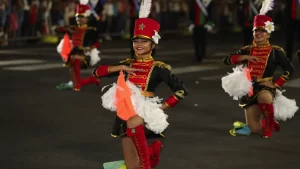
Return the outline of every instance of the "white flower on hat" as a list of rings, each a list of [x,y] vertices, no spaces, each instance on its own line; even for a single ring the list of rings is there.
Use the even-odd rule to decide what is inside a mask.
[[[153,40],[157,45],[160,38],[161,40],[161,38],[157,31],[155,29],[154,31],[155,33],[152,37]]]
[[[273,32],[275,29],[274,23],[269,21],[265,22],[265,30],[269,33]]]

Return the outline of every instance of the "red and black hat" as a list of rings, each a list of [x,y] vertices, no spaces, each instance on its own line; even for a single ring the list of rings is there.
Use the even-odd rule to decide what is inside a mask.
[[[92,12],[91,13],[90,6],[88,4],[88,0],[80,0],[80,5],[79,3],[76,7],[76,15],[74,16],[78,17],[79,16],[88,17],[90,16]]]
[[[253,26],[253,30],[262,29],[266,30],[269,33],[273,32],[275,28],[274,24],[271,17],[264,15],[270,10],[272,10],[274,4],[273,0],[265,0],[262,5],[262,7],[260,11],[260,14],[255,16],[254,19]]]
[[[159,34],[158,33],[160,29],[160,23],[152,19],[148,18],[149,12],[150,14],[151,4],[151,0],[143,0],[141,5],[140,8],[139,14],[139,18],[135,21],[134,34],[132,39],[139,38],[151,39],[151,40],[157,44],[158,44],[159,39],[161,38]]]
[[[142,37],[140,38],[152,39],[153,41],[153,37],[157,36],[160,28],[160,24],[156,21],[152,19],[148,18],[140,18],[135,21],[134,34],[133,38]],[[158,44],[158,41],[157,42]]]

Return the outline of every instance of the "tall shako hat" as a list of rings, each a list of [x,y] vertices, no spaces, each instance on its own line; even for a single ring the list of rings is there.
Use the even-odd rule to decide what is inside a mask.
[[[149,15],[151,11],[151,6],[152,0],[143,0],[141,4],[139,14],[139,18],[135,21],[134,34],[132,39],[139,38],[151,39],[151,40],[157,44],[158,44],[159,39],[161,39],[160,35],[158,33],[160,28],[160,24],[156,21],[152,19],[148,18]]]
[[[76,15],[74,16],[79,17],[77,16],[89,17],[91,14],[92,13],[88,4],[89,0],[81,0],[78,2],[81,3],[76,6]]]
[[[264,0],[261,7],[259,15],[256,15],[254,18],[253,26],[253,30],[262,29],[266,30],[269,33],[273,32],[275,29],[274,23],[272,22],[272,18],[266,15],[267,12],[273,9],[274,4],[274,0]]]

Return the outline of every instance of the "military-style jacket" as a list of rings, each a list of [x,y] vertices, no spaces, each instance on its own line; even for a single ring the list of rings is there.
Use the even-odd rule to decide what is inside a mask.
[[[130,66],[137,69],[142,69],[146,72],[135,72],[135,75],[125,73],[127,79],[134,84],[142,89],[142,95],[149,97],[153,97],[155,91],[157,87],[161,82],[165,82],[171,89],[175,93],[164,102],[170,107],[174,107],[180,100],[185,99],[183,98],[189,94],[183,82],[176,77],[176,76],[171,73],[171,66],[164,63],[160,61],[156,61],[151,57],[145,59],[127,59],[115,65],[125,65]],[[109,65],[102,65],[97,68],[93,71],[94,76],[98,78],[108,76],[118,76],[119,72],[111,73],[109,71]]]
[[[94,48],[98,48],[100,45],[100,41],[96,28],[92,27],[88,27],[87,25],[84,25],[80,27],[76,26],[74,26],[60,27],[56,28],[56,32],[61,33],[68,33],[72,42],[73,48],[83,48],[87,47]],[[67,29],[68,28],[70,28],[75,31],[73,33],[69,33]]]
[[[235,54],[232,54],[225,58],[224,59],[224,63],[228,65],[237,64],[245,64],[250,70],[250,74],[252,78],[258,82],[268,80],[272,80],[275,72],[275,70],[279,65],[283,70],[283,72],[280,77],[276,80],[275,79],[275,84],[277,87],[281,87],[287,80],[291,78],[294,73],[295,70],[292,64],[286,56],[284,51],[281,47],[273,45],[268,44],[266,45],[260,45],[262,46],[252,45],[246,46],[237,51]],[[242,55],[246,55],[255,56],[261,58],[261,60],[255,63],[254,62],[242,61],[243,62],[238,61],[238,57]]]

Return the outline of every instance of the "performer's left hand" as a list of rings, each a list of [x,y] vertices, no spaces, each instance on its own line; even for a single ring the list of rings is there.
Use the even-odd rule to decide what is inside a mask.
[[[276,88],[276,84],[275,86],[274,82],[270,81],[264,81],[266,82],[261,82],[260,85],[272,88]]]

